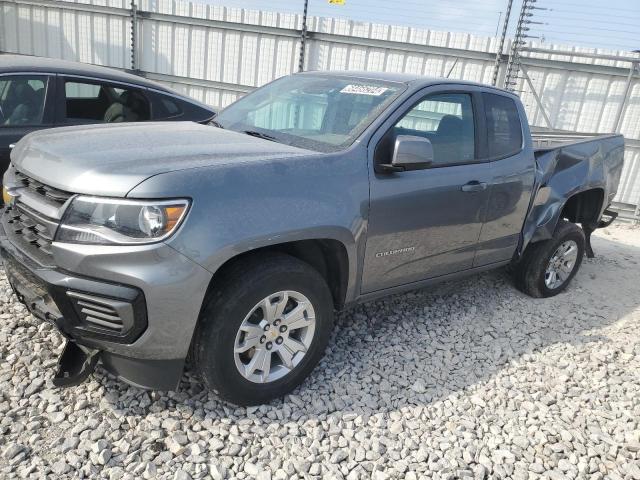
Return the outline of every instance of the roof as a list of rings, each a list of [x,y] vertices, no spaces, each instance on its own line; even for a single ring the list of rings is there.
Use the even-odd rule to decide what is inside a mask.
[[[96,77],[101,79],[133,84],[175,94],[173,95],[184,96],[160,84],[142,77],[111,68],[56,59],[22,55],[0,54],[0,73],[28,72],[45,73],[53,73],[91,77]]]
[[[410,84],[414,87],[422,87],[439,84],[449,84],[477,86],[494,89],[503,93],[512,94],[512,92],[493,86],[477,82],[466,81],[457,79],[451,79],[440,77],[429,77],[416,74],[388,72],[362,71],[307,71],[299,74],[303,75],[308,74],[346,77],[351,78],[368,79],[372,80]]]

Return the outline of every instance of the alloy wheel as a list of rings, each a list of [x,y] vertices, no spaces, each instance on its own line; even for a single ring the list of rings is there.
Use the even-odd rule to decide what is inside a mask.
[[[578,254],[578,244],[573,240],[567,240],[561,244],[555,251],[549,261],[545,273],[545,285],[551,290],[558,288],[564,284],[570,276],[575,266]]]
[[[282,378],[294,369],[304,357],[312,344],[316,325],[314,308],[306,296],[298,292],[288,290],[275,293],[266,297],[255,305],[243,320],[236,335],[234,347],[234,359],[237,370],[246,379],[255,383],[269,383]]]

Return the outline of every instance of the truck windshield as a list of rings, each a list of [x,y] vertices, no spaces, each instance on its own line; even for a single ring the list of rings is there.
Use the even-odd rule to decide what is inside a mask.
[[[293,146],[324,152],[338,151],[348,147],[371,123],[406,87],[401,83],[347,77],[304,74],[284,77],[269,84],[242,98],[219,113],[214,123],[222,128],[243,132]]]

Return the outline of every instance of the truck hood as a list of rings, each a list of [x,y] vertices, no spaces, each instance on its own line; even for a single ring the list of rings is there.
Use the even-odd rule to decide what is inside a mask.
[[[12,162],[18,170],[39,181],[56,188],[74,193],[123,197],[138,184],[154,175],[171,171],[210,166],[214,167],[233,163],[259,162],[312,154],[313,152],[250,136],[245,134],[190,122],[158,122],[154,123],[130,123],[58,128],[31,133],[18,143],[11,154]]]

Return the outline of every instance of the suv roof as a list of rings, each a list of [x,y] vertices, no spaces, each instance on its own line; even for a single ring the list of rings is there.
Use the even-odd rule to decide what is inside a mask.
[[[0,54],[0,74],[5,73],[47,73],[62,74],[91,77],[96,77],[101,79],[133,84],[158,90],[176,95],[183,96],[160,84],[142,77],[111,68],[56,59],[23,55]]]

